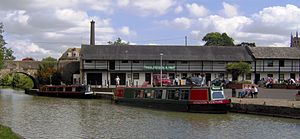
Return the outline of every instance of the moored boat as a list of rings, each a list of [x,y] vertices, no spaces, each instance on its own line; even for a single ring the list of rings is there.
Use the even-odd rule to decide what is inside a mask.
[[[204,87],[196,86],[188,87],[179,86],[177,87],[155,87],[151,88],[135,87],[119,87],[115,89],[114,94],[114,102],[122,104],[133,105],[143,107],[155,108],[160,109],[176,111],[201,112],[208,113],[227,113],[230,103],[230,99],[226,99],[224,93],[223,88],[218,86]]]
[[[44,85],[46,86],[42,86],[36,93],[37,95],[44,96],[64,97],[79,98],[85,98],[90,96],[94,93],[90,91],[90,86],[84,85]]]

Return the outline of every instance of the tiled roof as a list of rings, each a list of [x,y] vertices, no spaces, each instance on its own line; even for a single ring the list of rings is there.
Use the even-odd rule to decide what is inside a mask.
[[[298,47],[249,47],[250,50],[253,56],[257,59],[300,59],[300,48]]]
[[[160,45],[162,46],[156,45],[127,45],[123,46],[103,45],[89,46],[91,45],[82,45],[81,50],[81,54],[83,59],[87,59],[94,60],[92,59],[103,60],[160,60],[160,53],[163,53],[163,60],[173,60],[192,61],[196,60],[211,61],[252,61],[252,58],[248,51],[246,47],[228,46],[170,46]]]

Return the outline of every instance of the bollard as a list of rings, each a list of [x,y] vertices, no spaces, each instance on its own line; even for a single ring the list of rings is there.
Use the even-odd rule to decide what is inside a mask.
[[[236,97],[236,89],[234,88],[232,88],[232,97]]]

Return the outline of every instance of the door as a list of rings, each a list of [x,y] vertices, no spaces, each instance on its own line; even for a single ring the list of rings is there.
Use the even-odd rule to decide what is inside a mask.
[[[111,82],[110,80],[111,85],[116,85],[116,81],[115,80],[118,75],[120,79],[120,85],[125,85],[126,81],[126,73],[111,73],[110,76]]]
[[[295,81],[295,73],[290,73],[290,78],[294,79]]]
[[[146,81],[149,83],[147,84],[151,84],[151,73],[145,73],[145,81]]]
[[[257,84],[260,79],[260,74],[255,74],[255,78],[254,83]]]
[[[87,73],[87,84],[92,85],[102,85],[102,73]]]

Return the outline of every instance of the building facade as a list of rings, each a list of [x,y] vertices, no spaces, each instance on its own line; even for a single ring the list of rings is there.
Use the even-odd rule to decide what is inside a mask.
[[[295,36],[294,37],[292,33],[291,36],[291,40],[290,47],[300,47],[300,39],[298,35],[298,31],[297,31]]]
[[[90,46],[92,45],[82,45],[81,50],[80,68],[82,83],[87,84],[104,86],[108,85],[116,85],[115,79],[118,75],[120,79],[120,85],[141,85],[146,82],[152,85],[154,81],[154,75],[159,74],[162,70],[162,74],[167,76],[171,81],[176,77],[183,80],[188,77],[194,76],[205,75],[206,81],[208,82],[218,78],[232,80],[232,76],[226,72],[226,64],[229,62],[237,62],[242,61],[250,63],[253,63],[253,59],[249,52],[248,47],[224,46],[211,46],[207,47],[197,46],[148,46],[150,45],[142,46],[132,45],[124,46],[102,45]],[[239,80],[243,79],[239,76]],[[252,76],[249,80],[253,80]]]
[[[275,82],[282,82],[291,78],[295,79],[295,80],[299,81],[300,71],[300,47],[249,47],[250,51],[250,54],[253,56],[254,60],[252,64],[252,69],[255,80],[255,83],[263,78],[265,79],[269,77],[273,78]]]

